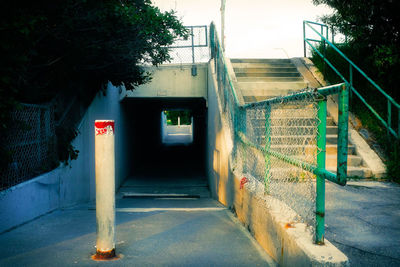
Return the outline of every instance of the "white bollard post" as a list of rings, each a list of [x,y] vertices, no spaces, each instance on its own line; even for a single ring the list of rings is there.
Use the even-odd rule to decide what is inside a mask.
[[[114,120],[95,120],[95,164],[96,186],[96,216],[97,228],[96,251],[95,259],[109,259],[115,257],[115,164],[114,141]]]

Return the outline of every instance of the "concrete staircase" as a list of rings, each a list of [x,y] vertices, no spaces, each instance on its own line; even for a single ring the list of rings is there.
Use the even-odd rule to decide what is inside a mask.
[[[245,103],[257,102],[270,98],[278,96],[282,96],[308,87],[308,83],[304,79],[290,59],[230,59],[236,80],[235,86]],[[271,149],[287,154],[292,152],[295,157],[309,153],[313,153],[315,149],[315,141],[313,138],[316,128],[312,126],[314,115],[309,115],[309,110],[300,110],[296,113],[287,109],[281,115],[283,120],[287,116],[294,114],[299,117],[293,126],[293,132],[285,130],[281,132],[282,123],[271,121],[272,129]],[[337,152],[337,135],[338,129],[331,117],[327,117],[327,126],[326,167],[329,171],[336,172]],[[348,177],[371,177],[371,170],[365,167],[361,157],[357,155],[356,147],[349,142],[348,153]],[[253,140],[260,145],[264,145],[265,121],[263,117],[250,116],[254,136],[259,136],[258,140]]]
[[[292,92],[307,88],[307,84],[293,63],[288,59],[231,59],[232,66],[234,70],[237,81],[237,86],[241,91],[243,98],[246,103],[259,101],[277,96],[285,95]]]
[[[332,118],[328,116],[327,121],[327,134],[326,138],[327,142],[326,149],[326,169],[333,172],[336,172],[337,158],[337,139],[338,127],[334,123]],[[370,169],[364,166],[363,161],[361,157],[357,155],[357,149],[353,144],[349,142],[348,148],[348,171],[347,173],[349,177],[370,177],[372,173]]]

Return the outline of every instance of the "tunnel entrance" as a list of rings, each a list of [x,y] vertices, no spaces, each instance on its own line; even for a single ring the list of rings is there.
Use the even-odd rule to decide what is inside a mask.
[[[207,131],[206,118],[206,102],[204,98],[125,98],[122,103],[126,112],[126,120],[128,124],[130,164],[130,175],[124,185],[130,184],[133,186],[152,187],[160,187],[166,189],[172,186],[200,186],[206,185],[206,162],[205,158],[206,152],[206,135]],[[176,129],[168,129],[169,136],[167,130],[167,114],[172,111],[185,111],[190,113],[190,125],[183,118],[179,118],[184,122],[183,128],[178,128],[175,123],[170,123],[170,126],[176,126]],[[188,133],[190,133],[190,139],[186,138]]]
[[[162,144],[171,146],[184,145],[189,145],[193,143],[193,119],[192,110],[186,109],[187,110],[175,109],[167,109],[161,112],[161,134]]]

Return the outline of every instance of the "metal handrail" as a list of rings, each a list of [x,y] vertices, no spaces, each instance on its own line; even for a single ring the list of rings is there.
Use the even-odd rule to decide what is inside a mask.
[[[303,31],[304,53],[305,58],[306,56],[306,43],[323,59],[325,63],[329,65],[333,70],[345,83],[349,84],[351,90],[366,106],[375,116],[387,129],[387,131],[393,135],[397,138],[400,138],[400,105],[377,84],[363,71],[352,61],[331,42],[328,39],[328,26],[323,24],[309,21],[303,21]],[[353,86],[353,68],[357,71],[371,84],[387,99],[387,118],[385,121],[382,117],[365,99]],[[326,57],[326,56],[319,51],[311,42],[322,42],[324,45],[324,50],[326,44],[333,48],[339,55],[349,63],[349,81],[342,75]],[[398,129],[397,133],[392,127],[392,106],[398,109]],[[318,40],[306,37],[306,26],[313,30],[322,40]],[[323,31],[320,32],[311,25],[317,25],[322,27],[326,27],[326,36],[323,35]]]
[[[266,157],[270,155],[280,159],[288,163],[312,172],[317,176],[316,187],[316,229],[315,242],[318,244],[324,244],[324,238],[325,196],[325,179],[326,179],[341,185],[345,185],[347,178],[347,160],[348,138],[348,95],[349,88],[346,83],[336,84],[318,89],[314,92],[319,95],[318,100],[318,120],[320,121],[318,128],[317,147],[320,152],[317,156],[317,164],[316,166],[291,157],[266,147],[262,147],[253,143],[246,138],[246,130],[234,129],[235,136],[244,144],[262,151]],[[215,29],[213,22],[210,26],[210,39],[211,57],[214,61],[216,71],[218,68],[218,61],[222,60],[224,76],[228,78],[229,88],[224,87],[222,90],[230,90],[234,99],[233,105],[242,110],[244,110],[258,106],[264,106],[285,101],[290,101],[303,96],[311,92],[301,92],[282,97],[273,98],[255,103],[247,104],[240,104],[238,97],[229,73],[222,47]],[[327,171],[325,166],[326,156],[326,136],[327,106],[326,95],[339,94],[339,115],[338,134],[337,163],[337,174]],[[239,118],[236,112],[233,118],[234,126]],[[218,69],[217,74],[217,80],[220,77]],[[221,91],[221,88],[216,89]]]
[[[305,91],[307,92],[299,92],[295,93],[285,96],[280,96],[271,98],[257,102],[256,102],[245,104],[240,107],[247,108],[253,108],[259,106],[263,106],[271,104],[279,103],[283,101],[288,101],[298,99],[302,97],[304,94],[304,96],[308,95],[309,92]],[[319,95],[326,96],[333,94],[338,94],[340,89],[344,84],[345,83],[340,83],[342,84],[331,85],[316,89],[315,92],[319,94]]]

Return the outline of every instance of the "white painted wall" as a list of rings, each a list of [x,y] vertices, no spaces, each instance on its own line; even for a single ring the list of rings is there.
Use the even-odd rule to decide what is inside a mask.
[[[126,91],[124,88],[121,97],[134,97],[138,98],[143,97],[200,97],[207,99],[207,63],[196,63],[197,75],[193,77],[191,73],[192,64],[181,64],[161,65],[158,67],[145,67],[145,71],[152,72],[152,78],[151,82],[139,86],[134,90]]]
[[[108,83],[106,97],[100,92],[95,98],[87,110],[78,128],[79,134],[73,142],[73,146],[80,151],[78,159],[73,161],[67,166],[62,165],[58,168],[33,179],[13,187],[7,190],[0,192],[0,233],[58,208],[70,206],[78,203],[90,201],[95,199],[94,127],[94,121],[100,119],[115,120],[115,145],[116,167],[116,189],[120,186],[123,180],[127,177],[129,169],[129,163],[128,152],[125,148],[128,140],[125,121],[126,115],[119,101],[119,89]]]

